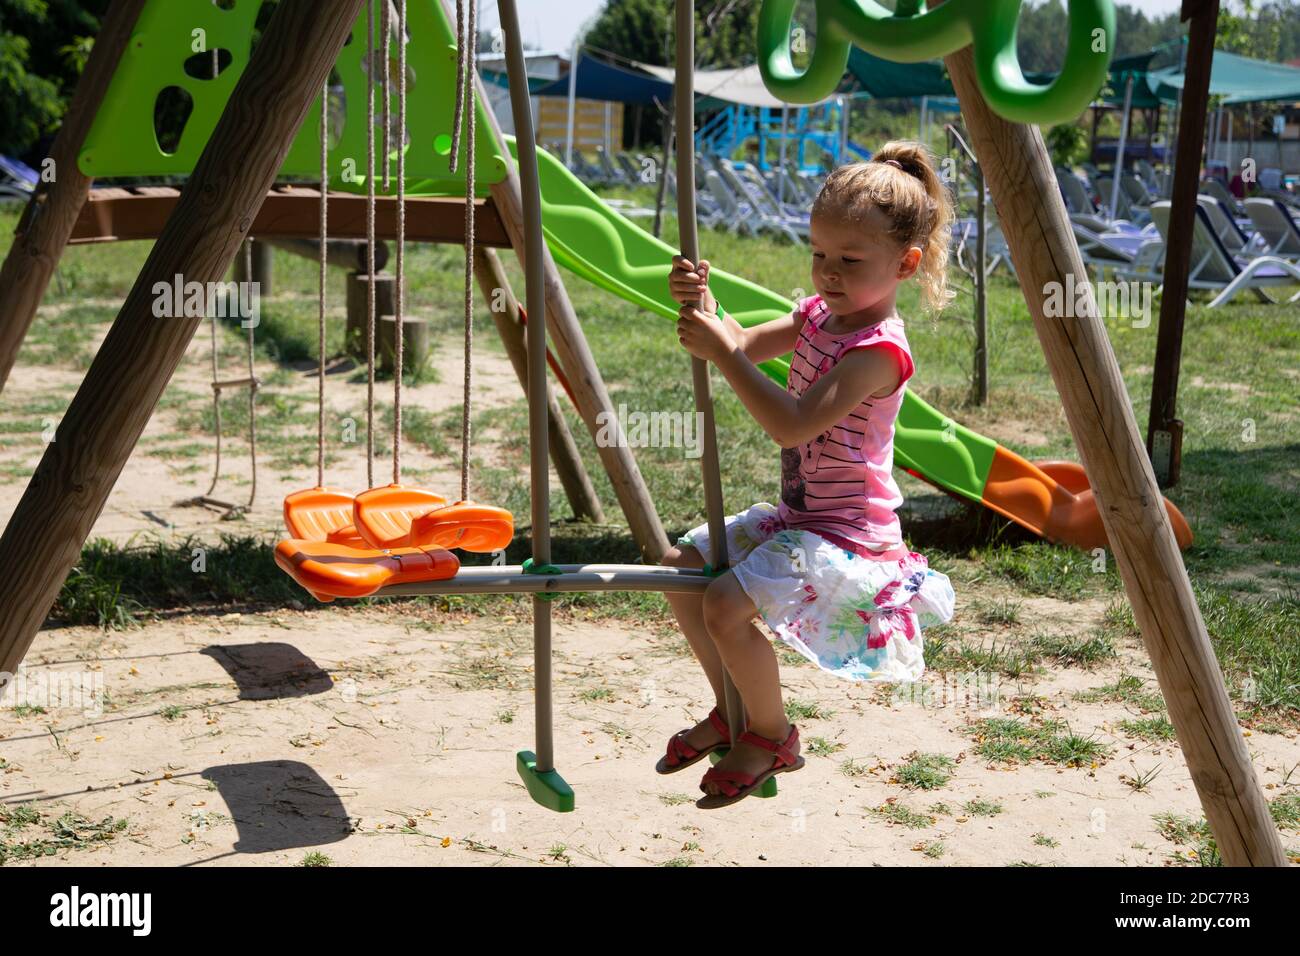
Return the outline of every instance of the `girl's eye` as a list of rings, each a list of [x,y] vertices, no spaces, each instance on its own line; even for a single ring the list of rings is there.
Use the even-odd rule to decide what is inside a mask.
[[[860,259],[852,258],[843,258],[843,262],[852,264],[857,263],[861,261]]]
[[[825,258],[824,253],[814,252],[812,256],[816,259],[821,259]]]

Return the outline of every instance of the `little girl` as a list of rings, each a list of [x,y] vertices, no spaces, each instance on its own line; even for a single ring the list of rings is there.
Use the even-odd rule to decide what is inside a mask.
[[[721,807],[747,797],[773,774],[801,768],[798,732],[786,719],[774,650],[752,621],[757,613],[777,636],[821,668],[848,680],[917,681],[924,669],[921,624],[943,623],[952,617],[954,598],[947,576],[928,569],[925,558],[905,547],[895,510],[903,500],[892,475],[894,423],[914,364],[895,303],[898,284],[918,273],[928,306],[942,308],[952,209],[926,149],[917,143],[886,144],[870,162],[843,166],[830,173],[811,212],[812,283],[818,294],[801,300],[792,314],[746,329],[724,314],[707,288],[708,265],[674,257],[670,289],[681,304],[678,339],[691,354],[714,363],[767,434],[783,449],[780,506],[762,502],[726,519],[728,571],[713,580],[703,595],[668,594],[668,600],[713,689],[717,704],[706,720],[673,736],[656,770],[671,774],[730,744],[722,684],[725,667],[744,702],[748,731],[703,779],[700,808]],[[715,558],[705,523],[681,537],[664,564],[698,569]],[[757,363],[794,351],[785,391],[758,369]]]

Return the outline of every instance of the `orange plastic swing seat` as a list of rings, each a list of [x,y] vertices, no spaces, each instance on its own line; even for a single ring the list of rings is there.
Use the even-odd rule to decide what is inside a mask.
[[[459,570],[460,562],[454,554],[442,549],[403,548],[387,550],[375,550],[322,541],[291,539],[279,542],[274,553],[277,565],[320,601],[326,602],[338,598],[360,598],[374,593],[387,585],[444,580],[454,577]]]
[[[513,513],[503,508],[462,501],[417,515],[411,523],[407,543],[414,547],[454,548],[471,552],[488,553],[506,549],[514,535]]]
[[[409,536],[413,520],[420,515],[448,504],[444,496],[426,490],[393,484],[364,491],[353,499],[352,520],[359,535],[369,547],[380,549],[409,547]]]
[[[337,489],[318,487],[293,493],[285,498],[283,508],[284,522],[291,538],[306,541],[329,542],[364,547],[365,543],[357,533],[353,520],[353,496]]]

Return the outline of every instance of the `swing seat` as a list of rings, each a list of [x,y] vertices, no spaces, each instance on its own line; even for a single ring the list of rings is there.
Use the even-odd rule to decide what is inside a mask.
[[[364,491],[353,500],[352,519],[360,536],[370,548],[387,549],[407,547],[410,530],[414,518],[431,510],[445,506],[447,502],[444,496],[425,490],[393,484]]]
[[[327,542],[290,539],[279,542],[275,551],[276,564],[320,601],[328,601],[334,598],[358,598],[367,596],[387,585],[450,579],[457,574],[461,563],[455,555],[442,549],[401,548],[390,550],[374,550]]]
[[[353,496],[335,489],[318,487],[293,493],[285,498],[283,509],[284,522],[291,538],[308,541],[325,541],[362,547],[366,545],[357,533],[353,523]]]
[[[411,523],[407,543],[413,547],[455,548],[470,552],[487,553],[498,551],[507,547],[514,535],[513,514],[506,509],[462,501],[418,515]]]

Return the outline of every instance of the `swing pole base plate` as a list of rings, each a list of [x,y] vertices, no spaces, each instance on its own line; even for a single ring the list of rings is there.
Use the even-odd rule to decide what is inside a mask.
[[[572,812],[575,808],[574,791],[556,770],[540,772],[536,769],[537,759],[532,751],[519,751],[516,756],[516,766],[517,772],[535,803],[556,812]]]

